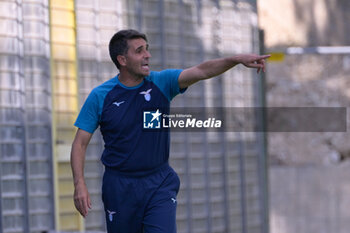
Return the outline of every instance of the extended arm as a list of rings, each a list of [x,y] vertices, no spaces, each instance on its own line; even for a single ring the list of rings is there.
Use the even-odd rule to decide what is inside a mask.
[[[88,213],[88,211],[91,207],[91,203],[88,191],[85,183],[84,174],[84,166],[86,150],[92,136],[92,134],[80,129],[79,128],[76,134],[72,145],[71,156],[71,166],[73,175],[75,191],[74,192],[74,203],[76,208],[84,218]]]
[[[185,88],[201,80],[208,79],[221,74],[232,68],[238,64],[242,64],[247,67],[252,68],[257,68],[257,73],[261,70],[265,71],[265,59],[271,56],[269,55],[263,55],[261,56],[253,54],[243,54],[239,55],[225,58],[221,58],[210,60],[184,70],[180,75],[178,80],[180,88]]]

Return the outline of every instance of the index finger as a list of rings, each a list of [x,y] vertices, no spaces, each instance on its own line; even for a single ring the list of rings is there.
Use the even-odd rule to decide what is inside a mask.
[[[82,208],[83,208],[81,204],[80,200],[74,200],[74,203],[77,211],[83,216],[84,216],[84,213]]]
[[[91,209],[92,208],[90,196],[88,196],[87,205],[88,203],[88,208]]]
[[[257,59],[257,60],[264,59],[271,57],[271,55],[269,54],[265,55],[260,55]]]
[[[88,201],[89,200],[85,199],[81,201],[81,208],[83,217],[86,217],[88,213],[89,206]]]

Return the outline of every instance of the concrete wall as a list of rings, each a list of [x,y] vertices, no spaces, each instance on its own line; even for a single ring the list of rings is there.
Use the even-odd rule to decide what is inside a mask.
[[[318,55],[306,54],[304,55],[286,55],[284,61],[280,62],[270,62],[268,66],[267,79],[266,83],[267,89],[267,105],[270,107],[335,107],[348,106],[350,99],[350,84],[349,80],[350,62],[350,55]],[[350,141],[349,124],[347,127],[348,132],[342,133],[333,133],[329,132],[325,133],[269,133],[269,148],[270,162],[274,165],[303,165],[307,164],[318,165],[326,165],[341,162],[349,158],[350,150],[349,139]]]
[[[346,208],[349,204],[349,176],[350,134],[346,132],[342,133],[280,133],[268,133],[268,146],[270,166],[269,171],[270,233],[290,233],[331,232],[336,233],[349,232],[349,215],[350,211]],[[350,68],[350,55],[327,55],[306,54],[302,55],[287,55],[279,62],[268,62],[266,85],[267,106],[272,107],[338,107],[349,106],[350,96],[349,72]],[[271,51],[279,50],[284,51],[285,47],[294,46],[306,47],[311,46],[331,46],[350,45],[349,26],[350,10],[350,2],[346,0],[259,0],[258,5],[259,24],[265,33],[265,47]],[[346,129],[349,133],[349,124]]]
[[[350,147],[348,143],[350,139],[349,124],[346,132],[330,133],[309,133],[305,132],[295,133],[268,133],[268,145],[270,165],[269,174],[270,225],[271,233],[287,233],[292,232],[305,233],[316,232],[320,233],[325,232],[342,233],[348,232],[350,211],[347,207],[350,201],[349,192]],[[272,107],[335,107],[348,106],[350,99],[349,66],[350,60],[349,55],[327,55],[306,54],[302,55],[287,55],[283,61],[268,64],[267,81],[267,106]]]
[[[330,233],[345,233],[349,232],[350,226],[350,213],[349,209],[350,201],[350,175],[349,171],[350,167],[350,162],[334,166],[301,166],[279,167],[272,167],[269,172],[270,178],[270,221],[271,233]]]
[[[350,45],[350,38],[349,34],[350,28],[350,16],[349,12],[350,8],[350,2],[346,0],[258,0],[258,11],[260,27],[266,31],[266,46],[270,48],[273,47],[296,46],[329,46]]]

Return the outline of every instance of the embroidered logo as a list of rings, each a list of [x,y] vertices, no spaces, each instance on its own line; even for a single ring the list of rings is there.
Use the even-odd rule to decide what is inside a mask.
[[[117,213],[115,211],[111,211],[107,210],[107,211],[109,215],[109,221],[112,222],[113,220],[113,215]]]
[[[173,202],[174,203],[178,202],[177,201],[175,198],[171,198],[171,199]]]
[[[113,103],[115,105],[119,107],[119,106],[125,102],[126,101],[122,101],[118,103],[117,101]]]
[[[143,91],[138,94],[143,94],[146,101],[150,101],[151,99],[151,94],[150,93],[152,89],[148,89],[147,91]]]

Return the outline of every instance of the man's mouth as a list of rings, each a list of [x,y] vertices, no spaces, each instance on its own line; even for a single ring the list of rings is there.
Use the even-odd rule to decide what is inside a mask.
[[[146,64],[142,64],[142,68],[149,70],[149,64],[147,62]]]

